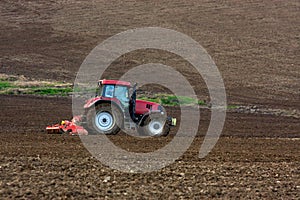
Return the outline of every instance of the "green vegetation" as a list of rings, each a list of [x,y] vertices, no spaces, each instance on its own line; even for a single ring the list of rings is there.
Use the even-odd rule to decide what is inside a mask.
[[[199,100],[189,97],[184,96],[180,96],[176,97],[175,95],[163,94],[158,94],[153,97],[149,97],[143,96],[138,98],[144,100],[161,104],[166,106],[170,106],[187,105],[195,105],[197,104],[203,106],[207,106],[207,105],[204,100]],[[227,108],[227,110],[240,108],[239,107],[238,105],[228,105]]]
[[[0,94],[26,94],[45,95],[51,95],[66,96],[70,94],[73,90],[71,86],[66,86],[68,85],[62,86],[55,86],[58,84],[52,83],[49,84],[41,83],[38,87],[36,83],[34,84],[21,84],[17,82],[0,81]]]
[[[75,85],[73,88],[73,92],[79,94],[94,93],[96,93],[98,88],[96,87],[75,87]]]
[[[0,81],[0,91],[5,89],[13,87],[11,83],[4,81]]]
[[[35,88],[37,89],[32,89],[29,93],[33,94],[44,95],[53,95],[66,96],[70,93],[72,92],[72,88]]]
[[[153,97],[148,97],[142,96],[144,97],[139,97],[139,99],[145,100],[153,102],[162,104],[163,105],[171,106],[186,105],[206,105],[206,103],[204,101],[195,99],[190,97],[183,96],[179,96],[164,94],[160,94]]]
[[[143,97],[139,97],[141,98],[137,98],[139,99],[152,102],[156,103],[160,103],[160,99],[156,98],[151,98]]]
[[[240,107],[237,105],[228,105],[227,107],[227,111],[229,109],[236,109]]]

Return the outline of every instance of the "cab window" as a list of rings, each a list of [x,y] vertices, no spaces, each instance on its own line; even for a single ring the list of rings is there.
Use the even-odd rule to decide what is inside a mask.
[[[119,85],[115,86],[115,97],[121,101],[125,102],[128,101],[129,98],[127,97],[129,97],[128,92],[128,88],[125,86],[117,86]]]
[[[106,86],[103,92],[103,96],[106,97],[113,98],[114,92],[114,85],[106,85]]]

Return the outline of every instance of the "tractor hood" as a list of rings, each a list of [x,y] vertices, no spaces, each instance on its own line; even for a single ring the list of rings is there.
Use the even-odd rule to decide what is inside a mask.
[[[136,106],[135,110],[136,114],[143,114],[148,112],[152,110],[153,111],[157,110],[162,111],[163,109],[161,105],[157,103],[137,99],[136,102]]]

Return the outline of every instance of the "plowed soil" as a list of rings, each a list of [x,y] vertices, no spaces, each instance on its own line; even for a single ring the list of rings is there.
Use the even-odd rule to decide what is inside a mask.
[[[1,196],[8,198],[76,198],[80,199],[89,197],[98,198],[177,198],[181,197],[188,198],[200,197],[205,198],[294,198],[299,197],[300,189],[300,160],[299,149],[300,141],[298,137],[300,128],[299,120],[289,117],[282,117],[237,113],[228,113],[222,137],[213,150],[205,159],[198,159],[198,152],[208,125],[210,115],[208,110],[201,110],[201,117],[198,135],[189,149],[182,157],[173,164],[157,172],[142,174],[123,173],[113,170],[97,161],[84,147],[79,137],[71,137],[67,135],[47,135],[44,131],[45,126],[51,122],[57,122],[71,116],[71,98],[52,98],[25,96],[1,96],[1,110],[7,113],[0,116],[0,120],[4,125],[1,130],[1,160],[0,164],[1,176]],[[141,152],[153,151],[167,144],[172,138],[173,129],[170,136],[138,141],[122,133],[109,137],[115,144],[128,151]],[[179,109],[167,108],[177,118]]]
[[[198,152],[209,123],[210,113],[207,109],[201,110],[201,118],[198,134],[188,151],[174,163],[159,171],[144,174],[124,173],[113,170],[97,161],[84,147],[79,137],[71,137],[67,135],[46,135],[45,126],[72,117],[70,98],[56,97],[16,96],[0,95],[0,136],[0,199],[24,198],[29,199],[80,199],[91,198],[100,199],[109,198],[113,199],[136,198],[142,199],[211,198],[300,199],[300,127],[299,118],[266,114],[228,112],[222,136],[215,147],[205,159],[198,159]],[[189,35],[203,46],[214,59],[224,78],[229,104],[256,105],[277,109],[299,110],[300,90],[300,61],[299,57],[300,5],[298,1],[253,1],[247,2],[238,0],[229,2],[169,1],[124,1],[120,2],[108,1],[37,1],[1,0],[0,5],[0,73],[24,76],[36,80],[74,81],[76,73],[85,57],[96,45],[112,35],[131,28],[156,26],[173,29]],[[124,71],[143,63],[158,62],[172,66],[185,75],[194,87],[199,97],[208,101],[208,93],[201,77],[195,74],[190,65],[177,56],[154,50],[145,50],[130,53],[114,62],[105,76],[112,78],[119,78]],[[176,131],[176,127],[170,136],[137,141],[123,133],[109,137],[115,144],[127,150],[137,152],[151,151],[161,147],[169,142]],[[174,117],[179,117],[181,111],[177,108],[167,108]],[[157,90],[149,88],[154,94]]]

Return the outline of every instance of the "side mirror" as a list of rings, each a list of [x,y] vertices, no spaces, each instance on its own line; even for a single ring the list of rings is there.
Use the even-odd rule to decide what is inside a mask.
[[[136,90],[136,88],[138,84],[136,83],[134,83],[133,86],[132,85],[129,89],[129,96],[133,96],[132,95]]]
[[[138,84],[136,83],[134,83],[133,86],[133,88],[136,88]]]

